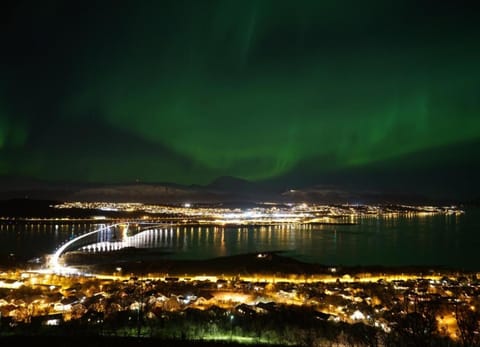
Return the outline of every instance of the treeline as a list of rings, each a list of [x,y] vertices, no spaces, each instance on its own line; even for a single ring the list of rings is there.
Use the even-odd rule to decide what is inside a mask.
[[[46,326],[39,320],[32,319],[29,323],[14,325],[0,325],[0,335],[5,336],[29,337],[64,336],[66,341],[74,341],[67,346],[76,346],[77,338],[83,339],[83,346],[87,337],[97,342],[99,338],[121,339],[117,346],[130,345],[139,339],[148,346],[149,341],[169,341],[162,346],[193,345],[197,343],[209,342],[208,346],[246,343],[250,345],[275,346],[365,346],[440,346],[480,346],[479,342],[475,334],[468,338],[455,341],[439,334],[433,312],[421,309],[398,318],[388,333],[379,328],[362,323],[350,324],[331,320],[312,309],[295,306],[280,306],[275,312],[259,314],[249,311],[246,305],[239,309],[231,311],[214,306],[206,310],[188,308],[182,311],[169,312],[164,310],[138,307],[122,311],[113,312],[107,316],[92,310],[84,314],[79,318],[66,321],[57,326]],[[92,347],[96,344],[87,343]]]

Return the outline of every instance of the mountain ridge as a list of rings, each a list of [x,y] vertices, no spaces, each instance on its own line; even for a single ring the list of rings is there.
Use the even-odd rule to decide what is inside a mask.
[[[313,185],[305,187],[295,188],[272,187],[271,185],[231,176],[221,176],[205,185],[183,185],[175,183],[163,182],[158,183],[144,182],[107,183],[53,182],[38,180],[23,180],[19,178],[15,178],[9,182],[9,177],[0,177],[0,200],[15,199],[28,199],[66,201],[100,201],[154,203],[221,203],[236,204],[266,202],[284,203],[289,202],[326,203],[432,203],[462,203],[454,200],[436,200],[421,194],[369,191],[357,191],[336,185]]]

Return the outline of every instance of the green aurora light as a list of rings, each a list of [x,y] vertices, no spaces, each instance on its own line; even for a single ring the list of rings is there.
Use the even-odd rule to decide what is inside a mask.
[[[480,140],[480,62],[479,28],[474,15],[475,10],[463,2],[403,1],[229,1],[197,1],[125,2],[116,7],[117,2],[86,3],[74,8],[62,2],[51,2],[48,7],[34,2],[21,2],[11,9],[7,26],[12,36],[6,39],[9,55],[3,58],[2,70],[6,78],[0,96],[0,173],[48,178],[111,182],[137,179],[186,183],[206,183],[224,174],[252,180],[265,180],[283,177],[305,169],[320,176],[327,173],[352,172],[371,167],[389,167],[419,153],[431,153],[421,167],[438,162],[449,152],[448,158],[462,156],[453,153],[458,145],[476,143]],[[461,160],[470,161],[470,152]]]

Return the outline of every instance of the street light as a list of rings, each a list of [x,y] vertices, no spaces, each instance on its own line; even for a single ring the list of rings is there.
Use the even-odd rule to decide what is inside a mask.
[[[234,315],[232,314],[231,313],[229,317],[230,319],[230,341],[232,341],[233,335],[233,325]]]

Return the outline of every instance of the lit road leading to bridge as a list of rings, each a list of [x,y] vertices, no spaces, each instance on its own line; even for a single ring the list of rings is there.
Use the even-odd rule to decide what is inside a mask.
[[[147,225],[152,227],[146,230],[149,230],[155,226],[159,226],[163,227],[167,226],[171,227],[172,224],[149,222],[140,221],[138,222],[124,222],[108,225],[103,226],[97,229],[78,236],[70,240],[57,249],[51,256],[48,262],[48,266],[47,266],[49,270],[58,273],[69,273],[77,271],[69,267],[63,266],[60,263],[60,257],[67,251],[71,248],[73,249],[76,247],[72,247],[80,241],[85,239],[93,235],[98,234],[103,231],[109,230],[119,226],[124,226],[125,228],[122,233],[122,238],[127,238],[127,234],[130,224],[139,225]]]

